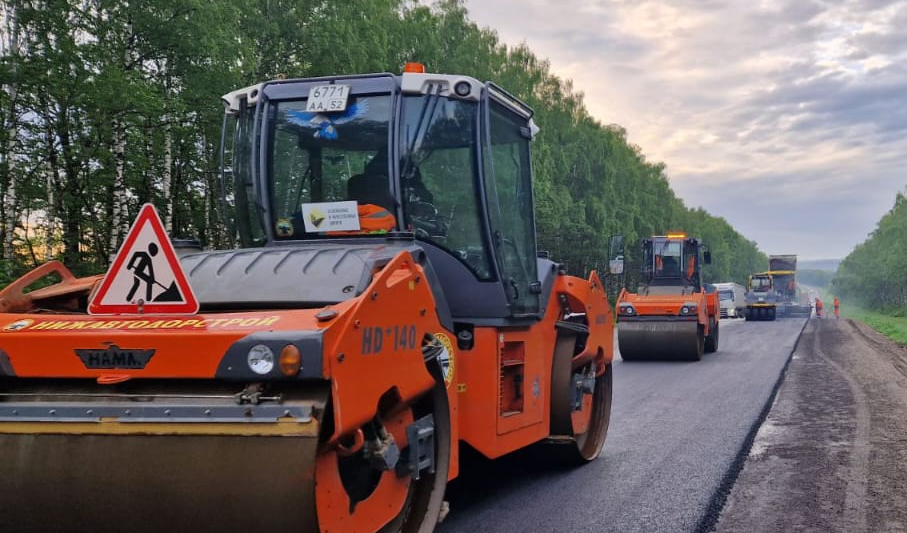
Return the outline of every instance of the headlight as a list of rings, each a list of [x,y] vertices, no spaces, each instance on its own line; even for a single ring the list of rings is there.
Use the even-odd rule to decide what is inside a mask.
[[[248,352],[247,361],[249,368],[254,372],[261,375],[267,374],[273,370],[275,364],[274,353],[267,345],[259,344],[252,347]]]

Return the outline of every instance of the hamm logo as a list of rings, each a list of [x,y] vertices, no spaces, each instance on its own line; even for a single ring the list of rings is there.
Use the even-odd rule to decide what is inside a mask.
[[[103,343],[109,346],[105,349],[75,349],[75,353],[82,361],[86,368],[91,369],[144,369],[148,362],[155,353],[155,349],[125,349],[120,347],[113,343]]]

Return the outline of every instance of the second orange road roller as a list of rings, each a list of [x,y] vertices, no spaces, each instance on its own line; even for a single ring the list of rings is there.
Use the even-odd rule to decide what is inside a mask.
[[[235,249],[175,252],[150,204],[142,209],[107,275],[76,279],[61,263],[48,263],[0,291],[0,520],[2,532],[287,531],[332,533],[431,532],[443,514],[445,485],[459,474],[459,448],[466,445],[492,459],[538,442],[573,465],[597,458],[608,432],[612,390],[613,315],[600,279],[569,276],[559,264],[537,255],[529,144],[537,131],[530,108],[500,87],[467,76],[424,73],[416,66],[404,73],[275,80],[225,94],[224,193],[238,245]]]
[[[699,361],[704,352],[714,352],[718,349],[719,333],[719,305],[717,291],[707,292],[702,281],[701,265],[710,263],[710,254],[699,239],[689,237],[683,233],[670,233],[663,236],[654,236],[642,240],[642,281],[637,292],[633,293],[624,288],[617,299],[619,351],[623,360],[630,361],[647,359]]]

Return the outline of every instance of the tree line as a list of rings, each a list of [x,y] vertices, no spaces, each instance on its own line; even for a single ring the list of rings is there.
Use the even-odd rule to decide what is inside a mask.
[[[301,77],[364,72],[399,72],[406,61],[418,60],[435,72],[460,73],[495,81],[533,106],[541,131],[532,147],[539,246],[578,274],[607,267],[609,236],[623,234],[627,241],[628,283],[635,283],[640,258],[637,243],[644,236],[682,229],[709,244],[714,262],[704,270],[707,281],[745,281],[748,274],[765,268],[767,260],[755,244],[735,231],[725,220],[686,206],[671,190],[664,163],[648,161],[641,148],[629,142],[624,128],[593,119],[584,105],[584,96],[525,45],[507,46],[494,31],[472,23],[461,0],[444,0],[428,6],[413,0],[217,0],[7,0],[2,5],[0,128],[0,281],[6,281],[46,259],[56,257],[81,274],[104,271],[142,203],[155,202],[172,236],[199,238],[206,247],[232,246],[231,236],[224,234],[219,196],[218,154],[223,113],[219,96],[235,88],[278,77]]]
[[[896,197],[893,207],[879,220],[875,229],[864,242],[855,247],[839,265],[831,285],[832,291],[846,301],[850,301],[864,308],[902,316],[907,310],[907,279],[903,275],[907,259],[907,249],[904,245],[907,240],[907,196],[899,192]]]

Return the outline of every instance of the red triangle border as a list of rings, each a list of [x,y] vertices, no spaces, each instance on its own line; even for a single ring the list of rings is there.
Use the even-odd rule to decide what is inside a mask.
[[[165,315],[173,315],[198,314],[199,304],[189,284],[169,237],[164,229],[159,215],[153,204],[147,202],[142,207],[101,284],[88,306],[88,313],[92,315],[106,315],[127,314],[148,315],[152,314]],[[186,301],[182,303],[171,303],[165,304],[150,302],[143,304],[143,312],[139,313],[137,304],[100,304],[114,282],[116,272],[120,271],[140,232],[146,223],[151,225],[151,228],[158,240],[160,250],[172,270],[175,283]]]

